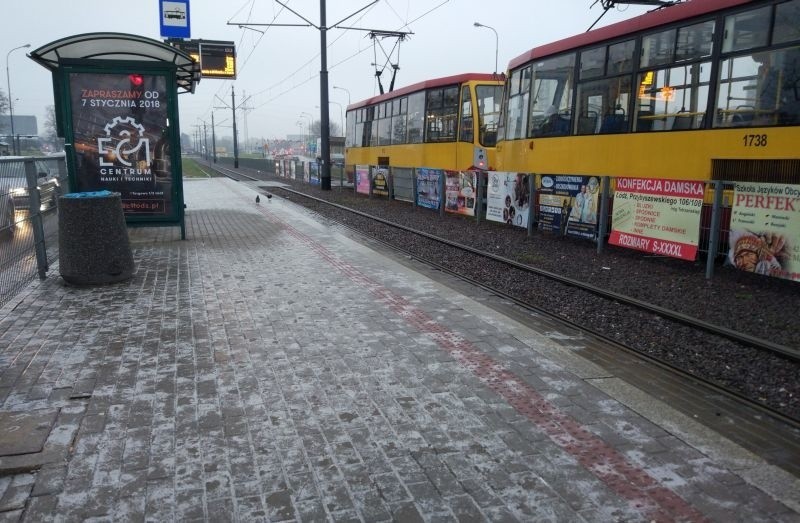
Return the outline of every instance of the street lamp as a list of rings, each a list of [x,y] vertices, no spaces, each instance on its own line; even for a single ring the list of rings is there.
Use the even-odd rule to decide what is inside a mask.
[[[498,55],[499,39],[497,31],[493,28],[487,25],[482,24],[478,22],[474,22],[474,27],[482,27],[487,28],[493,31],[495,35],[496,40],[495,55],[495,68],[494,72],[496,75],[497,71],[498,59]]]
[[[13,51],[24,48],[29,48],[31,44],[26,44],[15,48],[14,48],[9,51],[6,56],[6,64],[7,84],[9,107],[11,135],[13,154],[17,156],[17,147],[14,136],[15,136],[13,110],[13,100],[11,92],[9,65],[9,56]]]
[[[337,90],[341,90],[346,92],[348,97],[348,106],[351,105],[351,99],[349,90],[346,89],[346,88],[335,86],[333,86],[333,89]]]

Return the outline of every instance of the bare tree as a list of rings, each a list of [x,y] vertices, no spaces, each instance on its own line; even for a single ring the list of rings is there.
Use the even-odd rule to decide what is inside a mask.
[[[54,105],[48,105],[46,109],[43,135],[41,137],[44,142],[57,149],[60,148],[61,143],[57,133],[55,109]]]

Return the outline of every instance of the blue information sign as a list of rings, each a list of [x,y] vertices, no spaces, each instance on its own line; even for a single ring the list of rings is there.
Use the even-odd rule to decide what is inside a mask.
[[[160,24],[160,33],[162,37],[169,38],[190,38],[190,21],[189,0],[159,0]]]

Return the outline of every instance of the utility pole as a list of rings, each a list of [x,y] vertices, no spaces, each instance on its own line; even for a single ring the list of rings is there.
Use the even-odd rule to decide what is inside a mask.
[[[327,60],[327,50],[326,35],[327,31],[326,22],[326,0],[320,0],[320,23],[319,27],[320,35],[321,61],[320,81],[321,103],[320,113],[321,115],[321,164],[322,169],[320,181],[320,186],[321,190],[331,190],[331,178],[329,130],[329,98]]]
[[[214,114],[213,109],[211,114],[212,138],[212,146],[213,162],[217,164],[217,157],[215,139],[215,129]]]
[[[207,134],[206,123],[207,122],[203,121],[203,124],[204,150],[205,153],[204,158],[207,162],[209,158],[208,143],[208,139]]]
[[[303,20],[306,24],[283,24],[269,23],[227,22],[227,25],[235,25],[241,28],[251,28],[247,26],[291,26],[314,27],[320,31],[321,59],[320,83],[321,143],[321,156],[322,168],[320,186],[322,190],[331,190],[329,109],[328,96],[327,43],[326,33],[328,29],[326,18],[326,0],[320,0],[320,24],[316,25],[298,13],[280,0],[274,0],[281,6]],[[368,31],[373,31],[367,29],[351,27],[345,27],[340,24],[378,2],[378,0],[374,0],[330,27],[335,28]]]
[[[238,169],[239,165],[238,150],[237,129],[236,124],[236,110],[234,88],[232,85],[231,97],[232,101],[231,105],[233,122],[233,136],[234,158],[234,168]]]

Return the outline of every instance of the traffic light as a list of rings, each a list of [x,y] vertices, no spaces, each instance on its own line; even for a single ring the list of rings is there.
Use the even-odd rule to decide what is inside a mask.
[[[473,166],[479,169],[483,170],[487,170],[487,163],[486,150],[481,147],[474,147],[473,158]]]

